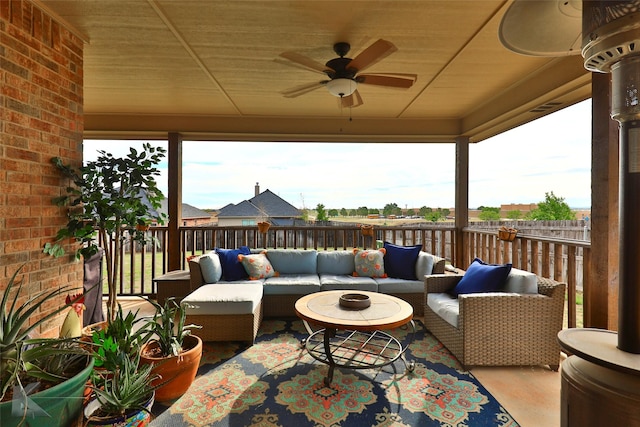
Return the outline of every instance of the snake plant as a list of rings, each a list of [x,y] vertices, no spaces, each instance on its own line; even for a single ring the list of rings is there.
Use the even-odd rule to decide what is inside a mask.
[[[151,329],[155,334],[154,339],[157,341],[162,357],[177,356],[181,353],[184,338],[191,333],[191,329],[200,328],[202,326],[191,324],[185,326],[186,312],[182,306],[176,302],[175,297],[170,297],[165,302],[163,306],[152,300],[147,300],[155,307],[156,312],[153,318],[149,322]]]

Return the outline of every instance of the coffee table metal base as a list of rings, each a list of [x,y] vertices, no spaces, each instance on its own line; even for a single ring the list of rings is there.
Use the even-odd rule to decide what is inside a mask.
[[[380,368],[390,364],[401,358],[407,371],[413,371],[415,362],[407,362],[404,356],[407,346],[403,346],[399,340],[388,333],[380,330],[368,331],[337,330],[332,328],[328,328],[312,331],[306,322],[304,323],[311,335],[302,342],[307,351],[314,359],[329,365],[328,373],[324,380],[324,385],[329,386],[332,381],[335,367],[343,367],[351,369],[365,369]],[[415,325],[412,319],[409,323],[412,329],[409,344],[413,342],[415,335]]]

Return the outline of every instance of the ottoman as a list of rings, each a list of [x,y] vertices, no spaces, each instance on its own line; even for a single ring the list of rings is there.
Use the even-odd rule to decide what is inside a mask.
[[[184,298],[181,303],[185,307],[186,317],[186,323],[200,325],[202,329],[191,330],[204,341],[244,341],[253,344],[262,320],[262,306],[263,286],[261,282],[251,281],[242,282],[209,284],[200,287]]]

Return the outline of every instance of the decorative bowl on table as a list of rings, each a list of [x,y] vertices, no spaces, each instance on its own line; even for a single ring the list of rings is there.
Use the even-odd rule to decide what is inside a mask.
[[[364,309],[370,306],[371,302],[370,298],[368,295],[356,293],[348,293],[340,296],[339,301],[340,306],[351,309]]]

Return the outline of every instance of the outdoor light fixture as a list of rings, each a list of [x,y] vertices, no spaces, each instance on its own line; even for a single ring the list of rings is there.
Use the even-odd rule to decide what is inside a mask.
[[[329,92],[333,95],[340,98],[344,97],[349,96],[357,89],[357,84],[354,80],[346,78],[338,78],[330,80],[326,85]]]

